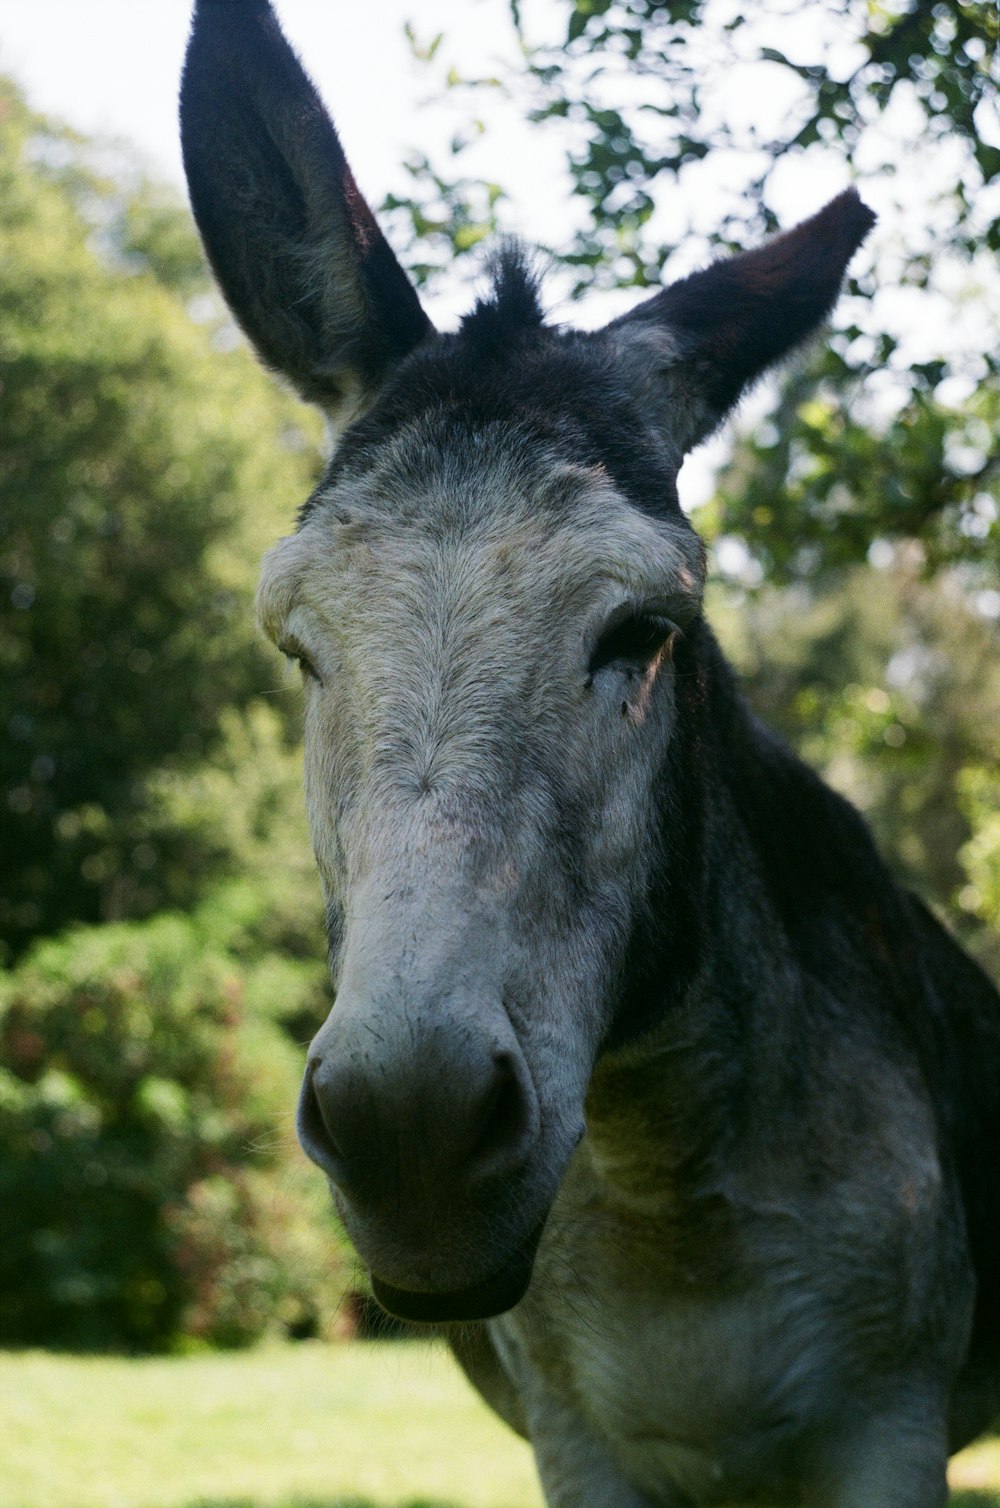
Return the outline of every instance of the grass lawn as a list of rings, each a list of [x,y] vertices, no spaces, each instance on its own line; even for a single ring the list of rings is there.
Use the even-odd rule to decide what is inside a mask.
[[[0,1354],[0,1508],[343,1508],[407,1508],[421,1500],[470,1508],[541,1508],[530,1449],[489,1413],[443,1348],[414,1343],[325,1346],[311,1344],[169,1359],[132,1360],[57,1356],[40,1352]]]
[[[407,1343],[285,1346],[248,1353],[151,1360],[79,1358],[38,1353],[0,1353],[0,1508],[419,1508],[542,1508],[529,1449],[491,1416],[442,1349]],[[962,1508],[1000,1508],[1000,1442],[966,1451],[953,1465],[954,1503]]]

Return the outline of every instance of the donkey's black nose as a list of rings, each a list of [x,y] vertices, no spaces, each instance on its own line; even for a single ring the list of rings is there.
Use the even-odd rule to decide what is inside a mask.
[[[357,1197],[376,1191],[384,1198],[388,1185],[405,1198],[422,1189],[434,1195],[461,1196],[523,1164],[539,1133],[538,1103],[524,1060],[516,1049],[463,1053],[459,1062],[419,1062],[419,1053],[405,1065],[355,1058],[351,1053],[312,1057],[306,1072],[298,1110],[298,1135],[305,1152],[343,1192]]]

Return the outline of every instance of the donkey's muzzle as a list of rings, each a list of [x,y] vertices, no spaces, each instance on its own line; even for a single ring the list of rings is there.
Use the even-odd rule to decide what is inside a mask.
[[[540,1109],[530,1073],[507,1017],[500,1008],[473,1013],[466,1002],[436,1001],[431,1011],[395,1019],[338,1004],[312,1046],[299,1104],[298,1131],[302,1147],[330,1178],[347,1229],[384,1293],[386,1307],[409,1318],[444,1318],[449,1308],[470,1318],[509,1307],[521,1296],[529,1278],[534,1245],[518,1227],[529,1170],[540,1139]]]
[[[412,1188],[448,1186],[454,1194],[521,1164],[538,1131],[538,1109],[529,1075],[519,1053],[497,1051],[448,1075],[441,1068],[417,1092],[411,1083],[397,1095],[384,1093],[384,1081],[390,1076],[379,1062],[361,1067],[345,1058],[311,1062],[305,1075],[298,1112],[298,1134],[305,1152],[344,1193],[378,1190],[390,1179]]]

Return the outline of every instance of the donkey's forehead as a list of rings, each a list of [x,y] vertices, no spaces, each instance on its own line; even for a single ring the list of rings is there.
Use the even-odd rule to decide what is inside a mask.
[[[562,594],[606,580],[636,594],[658,593],[676,600],[678,613],[697,611],[703,576],[703,551],[697,537],[680,514],[657,518],[633,505],[599,465],[578,465],[516,424],[497,423],[458,432],[426,418],[399,429],[361,466],[335,467],[315,495],[300,530],[269,553],[261,585],[260,613],[269,628],[333,572],[343,580],[421,573],[422,568],[446,569],[449,560],[492,559],[515,572],[511,583],[517,595],[517,561],[524,565],[524,579],[534,593],[551,586]]]
[[[341,465],[335,461],[305,513],[348,520],[360,527],[413,524],[437,531],[499,528],[527,517],[570,518],[588,493],[607,488],[607,478],[600,467],[580,465],[515,418],[473,423],[459,409],[433,408],[383,431],[377,444],[366,446]]]
[[[514,336],[502,351],[482,350],[468,332],[431,338],[399,366],[367,413],[347,430],[318,496],[323,499],[347,482],[370,477],[374,493],[400,506],[412,484],[434,479],[438,499],[449,502],[448,479],[457,474],[487,470],[498,482],[491,503],[499,508],[525,490],[542,506],[549,477],[564,463],[602,469],[636,504],[661,517],[677,511],[676,480],[680,457],[635,399],[633,377],[614,340],[572,331],[540,328]]]

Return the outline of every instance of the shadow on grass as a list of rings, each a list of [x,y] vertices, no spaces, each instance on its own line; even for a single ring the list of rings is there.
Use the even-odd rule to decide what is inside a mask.
[[[184,1508],[381,1508],[373,1500],[353,1497],[334,1499],[300,1498],[296,1497],[263,1503],[258,1499],[241,1498],[237,1499],[198,1499],[188,1504]],[[952,1493],[949,1499],[949,1508],[1000,1508],[1000,1492],[992,1488],[966,1488]],[[394,1508],[462,1508],[459,1504],[438,1499],[416,1498],[401,1502]]]
[[[333,1499],[301,1498],[296,1497],[263,1503],[260,1499],[198,1499],[188,1504],[184,1508],[382,1508],[372,1500],[354,1497]],[[949,1499],[949,1508],[1000,1508],[1000,1492],[992,1488],[965,1488],[952,1493]],[[416,1498],[401,1502],[394,1508],[462,1508],[459,1504],[438,1499]]]
[[[183,1508],[382,1508],[373,1499],[353,1497],[327,1498],[285,1498],[265,1501],[242,1497],[238,1499],[200,1498],[187,1504]],[[401,1502],[394,1508],[463,1508],[459,1503],[420,1497]],[[969,1501],[968,1508],[988,1508],[977,1496]]]

